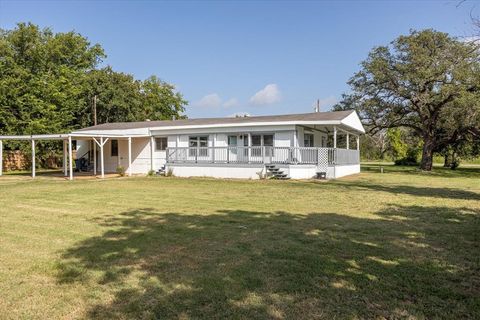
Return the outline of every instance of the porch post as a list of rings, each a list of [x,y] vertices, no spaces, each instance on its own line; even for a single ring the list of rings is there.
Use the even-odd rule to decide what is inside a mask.
[[[93,171],[95,177],[97,174],[97,143],[94,139],[92,142],[93,148]]]
[[[67,142],[66,140],[62,140],[63,146],[63,168],[64,176],[66,177],[68,174],[68,166],[67,164],[68,160],[67,155],[68,157],[67,150]]]
[[[152,135],[150,138],[150,170],[152,171],[154,170],[153,157],[154,138]]]
[[[359,137],[357,134],[356,138],[357,150],[359,150]]]
[[[32,173],[31,171],[32,178],[35,178],[36,174],[35,169],[36,164],[35,163],[35,140],[32,139],[31,141],[32,151]]]
[[[100,139],[100,153],[101,171],[101,178],[104,178],[104,145],[104,141],[102,136]]]
[[[73,180],[73,166],[72,149],[72,139],[70,135],[68,138],[68,142],[69,160],[69,180]]]
[[[335,125],[334,128],[334,146],[333,146],[336,150],[337,146],[337,129]]]
[[[131,154],[131,144],[132,138],[130,137],[128,137],[128,176],[131,176],[132,174],[132,170],[131,165],[132,167]]]
[[[347,131],[346,140],[346,148],[349,149],[349,134]]]
[[[4,141],[0,140],[0,176],[4,175],[3,174],[3,142]]]
[[[251,134],[249,131],[248,136],[248,148],[247,146],[248,154],[248,163],[250,163],[251,159],[251,149],[252,143]]]

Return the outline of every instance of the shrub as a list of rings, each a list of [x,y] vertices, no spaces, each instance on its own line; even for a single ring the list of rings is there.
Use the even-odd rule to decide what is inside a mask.
[[[125,172],[126,172],[125,168],[122,166],[118,166],[116,169],[116,173],[123,177],[124,175],[125,177]]]

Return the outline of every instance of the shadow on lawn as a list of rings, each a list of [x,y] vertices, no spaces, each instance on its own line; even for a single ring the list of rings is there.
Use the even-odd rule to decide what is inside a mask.
[[[91,286],[93,282],[97,290],[113,292],[114,297],[111,301],[90,306],[88,317],[93,318],[286,318],[406,318],[410,316],[432,318],[480,318],[480,293],[478,256],[479,212],[464,208],[455,210],[443,207],[395,207],[378,213],[377,219],[363,219],[335,214],[312,214],[300,216],[281,212],[273,213],[234,211],[219,211],[216,215],[161,214],[151,209],[140,209],[122,213],[97,222],[111,229],[101,236],[88,239],[67,251],[59,265],[59,283],[79,282]]]
[[[374,184],[360,181],[341,180],[331,182],[336,185],[340,185],[346,188],[354,188],[371,190],[383,192],[388,192],[396,195],[403,194],[422,197],[428,197],[448,199],[473,200],[478,201],[480,200],[480,193],[473,192],[471,191],[453,188],[418,187],[407,185],[402,185]]]

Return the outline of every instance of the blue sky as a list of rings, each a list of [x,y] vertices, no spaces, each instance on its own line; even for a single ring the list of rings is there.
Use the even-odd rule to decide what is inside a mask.
[[[143,79],[153,74],[168,82],[175,84],[189,102],[185,113],[190,117],[226,116],[239,112],[247,112],[253,115],[311,112],[316,99],[321,99],[321,107],[324,112],[349,89],[346,82],[359,68],[359,64],[373,46],[386,44],[401,34],[406,34],[411,29],[433,28],[460,37],[470,36],[474,33],[469,13],[480,14],[479,2],[467,1],[457,8],[458,1],[374,1],[296,2],[252,1],[225,2],[93,1],[0,1],[0,28],[11,29],[18,22],[30,21],[43,27],[50,27],[55,31],[76,31],[87,37],[93,43],[101,43],[108,56],[104,63],[112,66],[115,70],[131,73],[138,78]]]

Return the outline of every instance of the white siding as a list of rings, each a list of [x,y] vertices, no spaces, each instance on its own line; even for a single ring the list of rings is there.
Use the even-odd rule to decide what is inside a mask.
[[[293,146],[293,136],[294,132],[292,131],[285,131],[280,132],[276,132],[274,135],[274,146],[277,147],[288,147]]]

